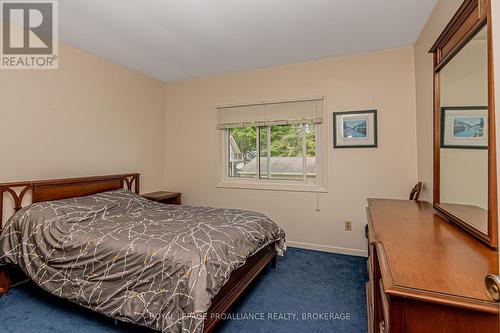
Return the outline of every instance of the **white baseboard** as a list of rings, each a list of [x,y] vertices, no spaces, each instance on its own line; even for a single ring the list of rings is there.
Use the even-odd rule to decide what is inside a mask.
[[[287,245],[291,247],[295,247],[299,248],[319,251],[333,253],[357,256],[367,257],[368,255],[367,250],[356,249],[340,247],[326,245],[314,244],[300,242],[290,241],[286,241]]]

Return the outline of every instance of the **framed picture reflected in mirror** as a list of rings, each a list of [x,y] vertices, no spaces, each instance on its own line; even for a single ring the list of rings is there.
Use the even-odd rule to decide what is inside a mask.
[[[441,148],[464,149],[488,149],[488,108],[485,106],[459,106],[457,107],[441,107]]]

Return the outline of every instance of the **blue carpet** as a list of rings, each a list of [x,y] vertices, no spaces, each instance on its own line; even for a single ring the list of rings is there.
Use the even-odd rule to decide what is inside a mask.
[[[365,293],[364,287],[367,278],[366,265],[366,258],[341,255],[293,248],[289,248],[285,256],[278,259],[277,269],[266,268],[262,275],[238,304],[234,308],[230,319],[224,321],[218,328],[217,332],[223,333],[238,332],[271,332],[275,333],[312,332],[323,332],[362,333],[367,331]],[[94,333],[107,332],[119,333],[132,332],[154,332],[138,326],[120,323],[116,325],[115,321],[53,296],[30,284],[26,284],[10,291],[7,295],[0,297],[0,332],[47,333],[90,332]]]

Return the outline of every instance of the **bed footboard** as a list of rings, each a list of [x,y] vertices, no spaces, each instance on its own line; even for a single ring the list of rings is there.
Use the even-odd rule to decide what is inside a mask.
[[[212,305],[207,312],[207,316],[204,325],[204,333],[209,333],[213,331],[216,326],[223,318],[222,314],[226,314],[243,293],[250,287],[252,283],[267,265],[271,262],[274,268],[276,264],[277,253],[274,242],[261,250],[254,255],[248,258],[245,264],[236,270],[232,272],[229,279],[212,301]]]

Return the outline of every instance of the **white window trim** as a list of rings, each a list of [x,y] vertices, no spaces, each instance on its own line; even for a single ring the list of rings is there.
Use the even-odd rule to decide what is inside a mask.
[[[306,192],[328,193],[327,178],[328,170],[327,166],[328,154],[327,116],[324,120],[322,124],[316,124],[316,168],[317,174],[316,178],[317,182],[313,184],[298,183],[294,181],[280,180],[273,180],[261,179],[258,177],[252,179],[244,178],[229,177],[228,163],[226,163],[228,159],[229,149],[228,134],[227,130],[218,130],[218,146],[217,181],[216,188],[243,189],[281,191]],[[326,109],[326,99],[325,101],[324,113]]]

